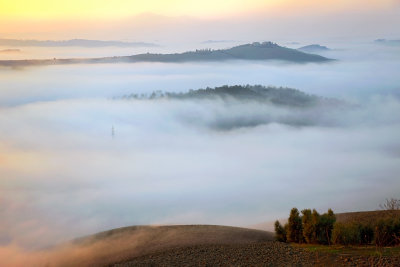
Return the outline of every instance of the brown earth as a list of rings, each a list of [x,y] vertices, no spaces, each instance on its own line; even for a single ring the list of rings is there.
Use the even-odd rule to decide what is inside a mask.
[[[45,252],[34,258],[38,264],[33,261],[31,266],[400,266],[400,255],[382,256],[373,257],[365,255],[338,253],[331,253],[320,251],[315,251],[309,248],[273,241],[273,233],[265,231],[235,227],[208,225],[179,225],[175,226],[136,226],[116,229],[81,238]],[[337,214],[338,222],[355,221],[369,221],[400,214],[400,212],[374,211],[370,212],[358,212]]]
[[[311,251],[310,249],[274,241],[267,241],[248,244],[230,244],[232,243],[190,246],[170,249],[136,257],[131,260],[123,261],[112,266],[124,267],[137,266],[400,266],[400,254],[388,256],[377,255],[373,256],[354,253],[343,253],[339,252],[335,253]],[[352,221],[372,223],[382,218],[386,218],[400,216],[400,211],[381,211],[355,212],[343,213],[337,214],[337,222],[348,222]]]
[[[127,261],[136,258],[173,249],[179,250],[195,246],[223,245],[225,244],[241,246],[242,245],[261,243],[273,240],[273,234],[270,232],[243,228],[223,226],[205,225],[185,225],[181,226],[138,226],[115,229],[79,239],[54,249],[48,253],[45,262],[49,266],[108,266],[115,263]]]
[[[356,212],[340,213],[336,214],[337,223],[338,222],[354,222],[369,223],[373,223],[381,219],[400,217],[400,210],[377,210],[375,211],[368,211]]]
[[[400,256],[380,257],[346,255],[314,252],[285,243],[273,241],[269,241],[264,243],[228,245],[203,245],[172,249],[165,251],[150,254],[137,257],[131,260],[112,265],[110,266],[117,267],[150,266],[322,266],[394,266],[400,266]]]

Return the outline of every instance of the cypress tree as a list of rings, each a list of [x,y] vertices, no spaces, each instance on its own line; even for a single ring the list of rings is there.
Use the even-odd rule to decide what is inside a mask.
[[[336,220],[336,217],[331,209],[329,209],[328,212],[323,214],[320,218],[318,229],[319,230],[318,237],[320,243],[325,244],[331,244],[331,239],[333,227]]]
[[[302,219],[302,226],[303,232],[302,230],[303,236],[303,237],[306,243],[312,243],[313,239],[313,235],[315,232],[315,226],[313,223],[312,213],[310,209],[305,209],[300,212],[303,214]]]
[[[318,243],[319,239],[320,231],[320,214],[314,209],[313,208],[312,215],[312,223],[314,227],[314,230],[312,236],[311,243]]]
[[[288,219],[287,239],[288,242],[293,242],[298,243],[302,242],[303,238],[302,229],[302,222],[297,208],[293,208],[290,213],[289,220]]]

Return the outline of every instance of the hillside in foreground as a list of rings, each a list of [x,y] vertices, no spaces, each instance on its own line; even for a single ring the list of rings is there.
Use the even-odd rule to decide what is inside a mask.
[[[388,253],[374,255],[366,254],[364,250],[354,250],[344,249],[342,254],[340,248],[318,248],[315,252],[313,248],[274,241],[273,233],[264,231],[233,227],[208,225],[180,225],[178,226],[134,226],[107,231],[75,240],[70,243],[55,249],[55,253],[49,257],[47,263],[51,265],[62,266],[118,266],[122,267],[137,266],[285,266],[395,266],[400,263],[400,254],[393,250]],[[344,220],[357,219],[363,212],[346,213],[346,217],[339,215]],[[370,213],[364,213],[367,218]]]
[[[108,266],[115,263],[124,262],[136,258],[173,249],[178,250],[194,246],[227,245],[227,244],[236,246],[269,242],[273,239],[273,233],[264,231],[236,227],[205,225],[182,225],[178,226],[135,226],[116,229],[77,239],[67,244],[52,249],[46,261],[51,266]]]
[[[274,234],[270,232],[244,228],[210,225],[177,225],[173,226],[134,226],[115,229],[80,238],[28,256],[24,259],[19,259],[24,263],[29,262],[31,266],[174,266],[333,266],[400,266],[400,250],[396,248],[378,250],[374,247],[346,247],[299,244],[292,244],[274,241]],[[391,212],[382,211],[357,212],[337,214],[338,220],[342,222],[357,220],[374,220],[380,217],[390,216]],[[20,262],[18,260],[9,262],[11,266],[18,266]],[[400,211],[395,213],[400,215]]]

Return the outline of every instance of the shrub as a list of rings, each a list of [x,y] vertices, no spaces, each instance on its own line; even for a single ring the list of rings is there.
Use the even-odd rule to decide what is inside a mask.
[[[332,233],[332,239],[335,244],[346,245],[357,245],[361,243],[360,230],[359,226],[357,224],[351,223],[335,223]]]
[[[391,219],[385,219],[379,220],[375,226],[375,236],[374,240],[376,245],[379,246],[389,246],[396,245],[400,244],[400,221],[399,219],[395,219],[389,218]]]
[[[374,239],[374,229],[372,225],[370,224],[360,224],[358,225],[359,229],[360,239],[360,244],[366,245],[371,244]]]

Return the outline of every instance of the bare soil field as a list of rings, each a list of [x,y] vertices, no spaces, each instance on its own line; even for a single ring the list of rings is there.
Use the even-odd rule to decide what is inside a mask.
[[[358,248],[288,244],[274,241],[274,233],[266,231],[226,226],[206,225],[177,225],[173,226],[135,226],[116,229],[77,239],[69,243],[58,246],[43,254],[39,266],[400,266],[400,248],[389,248],[383,251],[379,251],[373,247]],[[396,216],[400,215],[400,212],[384,211],[373,211],[369,212],[357,212],[337,214],[338,222],[357,221],[372,222],[381,218]]]
[[[49,255],[46,262],[49,266],[106,266],[136,258],[173,249],[178,250],[193,246],[222,245],[241,245],[261,243],[273,240],[273,234],[269,232],[243,228],[223,226],[205,225],[181,225],[179,226],[136,226],[116,229],[77,239],[72,242],[56,248]]]

